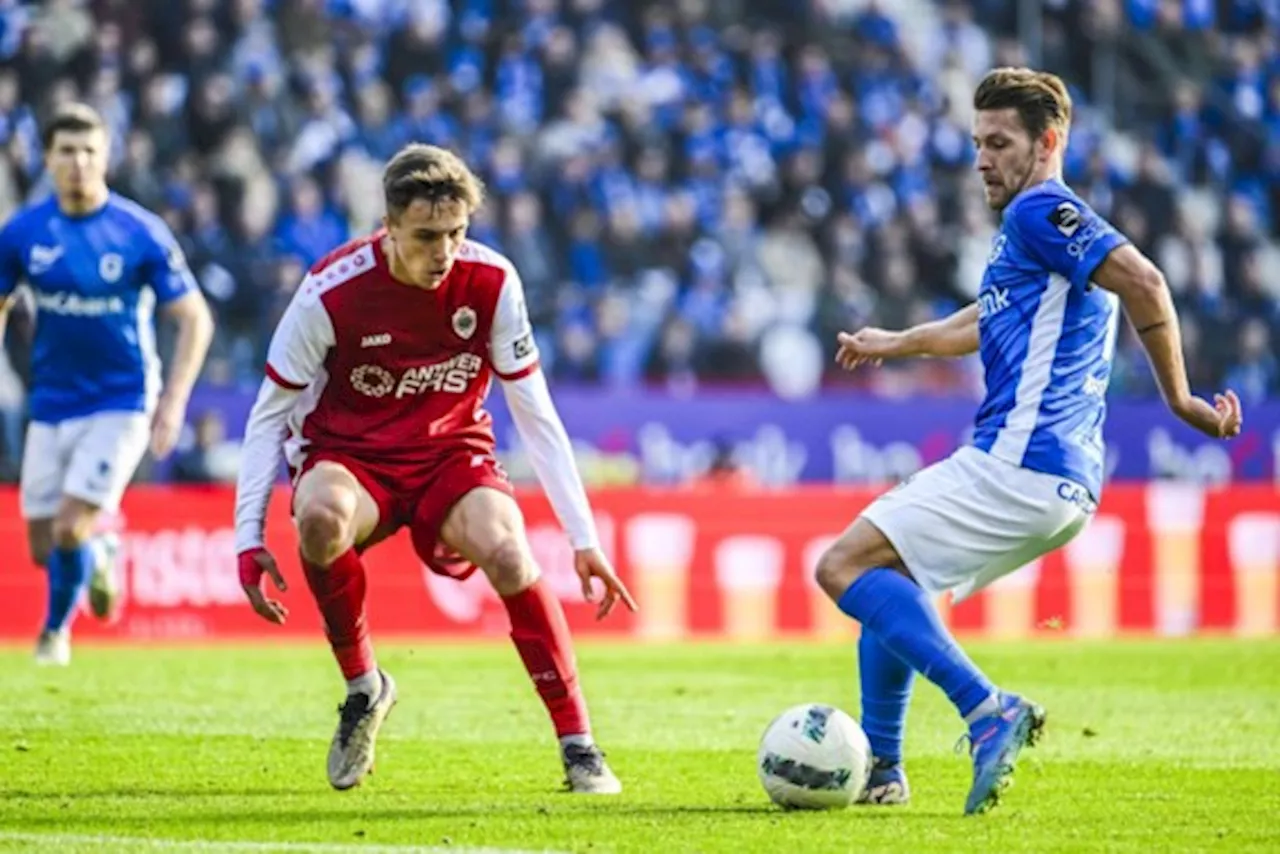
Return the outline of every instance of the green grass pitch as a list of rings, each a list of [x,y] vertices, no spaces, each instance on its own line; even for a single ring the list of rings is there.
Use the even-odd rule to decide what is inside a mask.
[[[510,850],[594,852],[853,852],[1280,851],[1280,641],[1199,640],[1084,644],[1065,640],[972,646],[971,654],[999,683],[1038,699],[1050,712],[1042,746],[1023,754],[1015,785],[995,812],[978,818],[961,817],[971,766],[951,749],[964,728],[936,689],[920,681],[909,719],[906,753],[914,803],[905,808],[855,808],[833,813],[784,813],[768,804],[753,770],[757,739],[771,717],[793,702],[824,701],[858,712],[854,646],[806,644],[658,646],[582,644],[578,656],[598,735],[627,790],[617,799],[583,799],[559,793],[561,774],[549,723],[509,645],[382,645],[381,662],[399,681],[400,701],[382,733],[377,772],[359,789],[340,794],[327,788],[323,765],[342,689],[326,649],[318,645],[205,648],[80,647],[67,671],[36,669],[26,648],[0,648],[4,714],[0,716],[0,851],[337,851],[364,847],[375,852]]]

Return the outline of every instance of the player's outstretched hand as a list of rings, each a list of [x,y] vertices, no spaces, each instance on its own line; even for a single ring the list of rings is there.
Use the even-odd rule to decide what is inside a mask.
[[[838,348],[836,356],[837,363],[846,370],[852,370],[864,363],[879,365],[883,359],[897,357],[901,338],[901,333],[873,327],[866,327],[854,333],[839,332],[837,336]]]
[[[1174,411],[1180,418],[1193,427],[1211,437],[1229,439],[1238,436],[1241,430],[1243,418],[1241,401],[1234,391],[1228,389],[1225,393],[1214,395],[1214,402],[1211,406],[1206,400],[1193,396],[1183,405],[1174,407]]]
[[[616,573],[603,553],[596,548],[575,551],[574,568],[581,581],[584,598],[589,602],[596,601],[591,578],[599,578],[604,586],[604,594],[597,609],[596,618],[603,619],[611,612],[619,599],[633,612],[637,610],[636,602]]]
[[[152,423],[150,449],[155,459],[163,459],[169,455],[176,446],[184,423],[186,404],[168,396],[162,396],[158,404]]]
[[[280,592],[287,590],[287,585],[273,556],[263,548],[253,548],[239,553],[238,558],[239,577],[242,587],[254,610],[265,619],[272,623],[284,624],[288,611],[280,601],[267,598],[261,583],[264,574],[269,575]]]

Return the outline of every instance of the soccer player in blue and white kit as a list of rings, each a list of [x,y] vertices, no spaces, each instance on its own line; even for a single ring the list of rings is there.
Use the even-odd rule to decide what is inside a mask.
[[[99,512],[114,512],[148,445],[157,458],[169,454],[178,439],[191,389],[201,368],[213,332],[210,314],[173,235],[160,218],[109,190],[107,183],[108,141],[100,115],[83,104],[63,106],[44,130],[45,163],[55,190],[52,198],[23,207],[0,231],[0,333],[16,287],[24,281],[33,294],[36,320],[29,401],[30,418],[21,470],[21,500],[33,560],[48,571],[48,612],[35,652],[38,663],[66,665],[70,659],[69,629],[74,609],[87,586],[93,613],[103,618],[111,612],[115,591],[109,560],[91,541]],[[157,303],[178,326],[174,357],[162,392],[152,312]]]
[[[1045,710],[1025,698],[1000,690],[959,648],[934,611],[930,597],[950,591],[960,600],[1073,538],[1089,520],[1102,491],[1104,453],[1102,427],[1120,304],[1144,344],[1166,403],[1176,416],[1210,436],[1230,439],[1241,430],[1241,403],[1230,390],[1210,404],[1189,392],[1175,310],[1163,277],[1154,265],[1062,182],[1062,158],[1070,125],[1071,101],[1059,77],[1026,69],[996,69],[983,78],[975,93],[974,141],[987,204],[1003,216],[976,302],[945,319],[898,332],[871,328],[839,336],[837,359],[845,368],[910,356],[957,357],[980,351],[986,377],[986,397],[977,413],[973,442],[890,491],[871,504],[818,561],[816,580],[842,611],[860,622],[859,661],[863,724],[876,759],[864,800],[871,803],[904,803],[909,795],[901,758],[905,716],[915,671],[941,687],[968,725],[974,771],[965,814],[992,808],[1009,781],[1020,749],[1034,742],[1045,722]]]

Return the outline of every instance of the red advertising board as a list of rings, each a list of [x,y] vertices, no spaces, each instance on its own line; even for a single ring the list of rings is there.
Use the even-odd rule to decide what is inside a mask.
[[[592,496],[604,547],[641,603],[640,614],[619,613],[596,623],[571,570],[571,550],[540,493],[521,494],[534,553],[564,603],[575,632],[657,639],[692,637],[758,639],[781,635],[819,637],[851,635],[854,627],[812,586],[810,569],[823,549],[877,493],[868,490],[812,487],[765,491],[710,487],[678,490],[631,488],[599,491]],[[1218,489],[1157,483],[1111,486],[1094,521],[1074,542],[955,607],[939,603],[957,632],[1013,638],[1041,631],[1107,637],[1120,633],[1184,634],[1201,631],[1264,635],[1280,630],[1280,495],[1271,485],[1239,485]],[[78,638],[213,639],[258,636],[319,638],[319,622],[300,573],[284,490],[272,502],[268,539],[292,586],[283,598],[292,613],[284,628],[263,623],[246,605],[236,579],[232,524],[233,494],[225,488],[132,488],[119,518],[125,600],[118,621],[105,625],[83,615],[75,624]],[[368,553],[370,619],[377,635],[504,635],[506,614],[480,574],[461,584],[425,571],[403,533]],[[44,577],[28,558],[16,491],[0,491],[0,566],[0,638],[28,640],[38,626],[44,602]]]

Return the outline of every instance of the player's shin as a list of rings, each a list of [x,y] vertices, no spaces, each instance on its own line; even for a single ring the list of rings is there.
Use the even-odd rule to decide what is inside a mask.
[[[365,693],[377,698],[381,685],[365,615],[366,581],[365,568],[353,547],[340,555],[325,568],[302,559],[306,578],[323,618],[328,640],[351,693]]]
[[[69,626],[76,605],[88,582],[93,566],[93,554],[88,544],[83,543],[74,548],[56,548],[50,555],[47,565],[48,585],[48,607],[44,628],[46,632],[58,632]]]
[[[883,644],[872,631],[864,628],[859,640],[858,653],[862,714],[861,724],[868,738],[874,758],[889,765],[901,763],[907,709],[915,672]]]
[[[539,578],[534,584],[518,593],[501,598],[511,621],[511,638],[530,677],[551,718],[562,746],[572,743],[591,744],[590,726],[586,705],[579,685],[571,636],[561,604],[544,580]]]
[[[925,591],[906,577],[888,568],[875,568],[863,574],[849,586],[837,603],[841,610],[858,620],[865,630],[871,630],[892,653],[943,689],[968,723],[999,708],[996,688],[965,654],[943,626]]]

